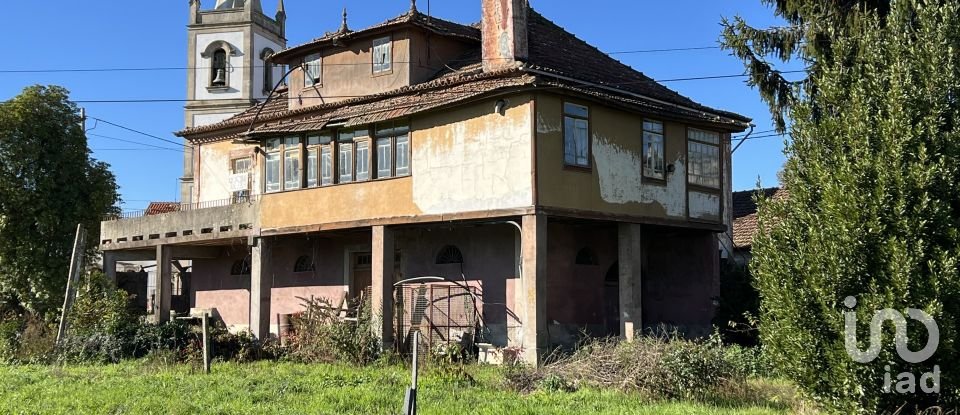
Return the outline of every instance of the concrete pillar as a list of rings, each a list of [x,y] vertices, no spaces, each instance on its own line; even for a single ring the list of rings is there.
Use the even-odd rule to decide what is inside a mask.
[[[103,269],[104,274],[107,280],[115,284],[117,283],[117,253],[110,251],[104,251],[102,255]]]
[[[268,338],[270,334],[271,293],[273,280],[272,257],[273,241],[267,238],[254,238],[254,243],[251,249],[251,274],[249,315],[249,328],[252,334],[258,339],[264,340]]]
[[[171,312],[172,278],[172,250],[170,246],[164,245],[158,245],[156,249],[157,250],[156,257],[155,304],[156,315],[158,323],[170,322]]]
[[[519,300],[517,305],[522,319],[522,331],[521,335],[522,349],[521,359],[526,363],[537,364],[548,346],[546,313],[547,263],[547,217],[543,215],[527,215],[522,218],[521,248],[522,264],[522,271]]]
[[[621,223],[618,230],[619,280],[620,326],[621,336],[629,341],[633,340],[637,332],[642,332],[643,328],[642,315],[642,277],[641,273],[642,255],[641,235],[642,231],[642,226],[638,224]]]
[[[372,282],[371,290],[372,320],[374,333],[380,338],[383,349],[388,350],[392,348],[393,336],[393,282],[395,254],[394,233],[392,229],[382,226],[372,226],[372,268],[371,272]]]

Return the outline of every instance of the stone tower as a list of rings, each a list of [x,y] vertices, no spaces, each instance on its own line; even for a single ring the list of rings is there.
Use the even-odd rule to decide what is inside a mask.
[[[273,18],[266,16],[263,12],[260,0],[217,0],[214,8],[203,11],[200,0],[190,0],[189,7],[187,73],[187,103],[185,107],[185,127],[196,127],[224,120],[264,100],[283,75],[283,69],[266,63],[266,58],[286,47],[285,30],[286,15],[283,0],[279,0],[276,14]],[[180,199],[184,203],[194,202],[194,172],[196,161],[193,148],[187,147],[184,154],[184,172],[181,181]]]

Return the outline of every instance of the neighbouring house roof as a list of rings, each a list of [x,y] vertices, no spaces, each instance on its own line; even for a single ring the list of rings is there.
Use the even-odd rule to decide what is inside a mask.
[[[753,240],[759,230],[757,208],[755,197],[759,192],[764,198],[771,198],[780,199],[788,196],[787,190],[779,187],[775,187],[758,190],[754,190],[734,192],[732,197],[733,207],[732,211],[733,215],[733,224],[732,228],[734,248],[737,249],[747,250],[751,248]]]
[[[302,44],[288,48],[271,56],[273,62],[284,63],[288,59],[306,52],[314,50],[337,43],[345,43],[353,39],[384,31],[405,25],[417,27],[438,35],[456,38],[468,41],[477,42],[481,41],[481,33],[477,25],[465,25],[426,15],[415,10],[406,13],[376,25],[357,31],[339,31],[327,33],[323,36]]]
[[[174,212],[179,211],[180,207],[180,202],[151,202],[148,206],[144,214],[147,216]]]
[[[682,120],[716,125],[732,131],[743,131],[751,119],[737,114],[706,107],[665,87],[576,37],[531,9],[528,20],[530,54],[527,62],[491,72],[483,72],[482,55],[479,44],[438,72],[432,80],[386,92],[287,111],[288,91],[280,91],[261,106],[255,106],[222,122],[180,131],[176,134],[198,142],[207,139],[220,140],[241,137],[256,119],[254,134],[271,134],[301,132],[321,129],[331,121],[344,122],[349,126],[404,117],[502,91],[536,88],[567,91],[630,109]],[[414,11],[359,32],[349,32],[350,36],[404,23],[442,27],[449,33],[458,33],[467,38],[479,40],[480,33],[477,28],[432,18],[426,23],[426,16]],[[315,47],[336,38],[345,40],[348,34],[331,34],[280,53],[289,55]]]

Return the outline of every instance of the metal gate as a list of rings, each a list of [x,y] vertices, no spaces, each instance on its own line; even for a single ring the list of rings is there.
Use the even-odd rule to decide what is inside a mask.
[[[395,288],[397,341],[400,351],[407,354],[410,350],[410,343],[414,332],[421,332],[422,351],[435,350],[439,346],[457,344],[464,350],[472,350],[477,321],[477,303],[479,299],[476,288],[446,283],[429,284],[403,284]]]

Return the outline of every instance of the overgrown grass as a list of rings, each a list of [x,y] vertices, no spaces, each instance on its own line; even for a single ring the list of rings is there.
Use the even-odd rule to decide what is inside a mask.
[[[260,362],[252,364],[221,363],[214,366],[212,374],[204,375],[188,365],[166,365],[149,359],[112,365],[78,366],[0,366],[0,413],[139,414],[384,414],[399,413],[409,378],[409,371],[400,365],[357,367],[339,365]],[[754,381],[748,384],[750,391],[730,391],[729,396],[719,395],[702,403],[678,402],[655,402],[636,394],[617,391],[582,388],[574,392],[540,390],[532,393],[513,392],[504,386],[501,368],[465,366],[464,373],[433,369],[422,372],[419,394],[420,414],[546,414],[569,413],[625,414],[786,414],[794,412],[796,406],[791,387],[777,383]]]

